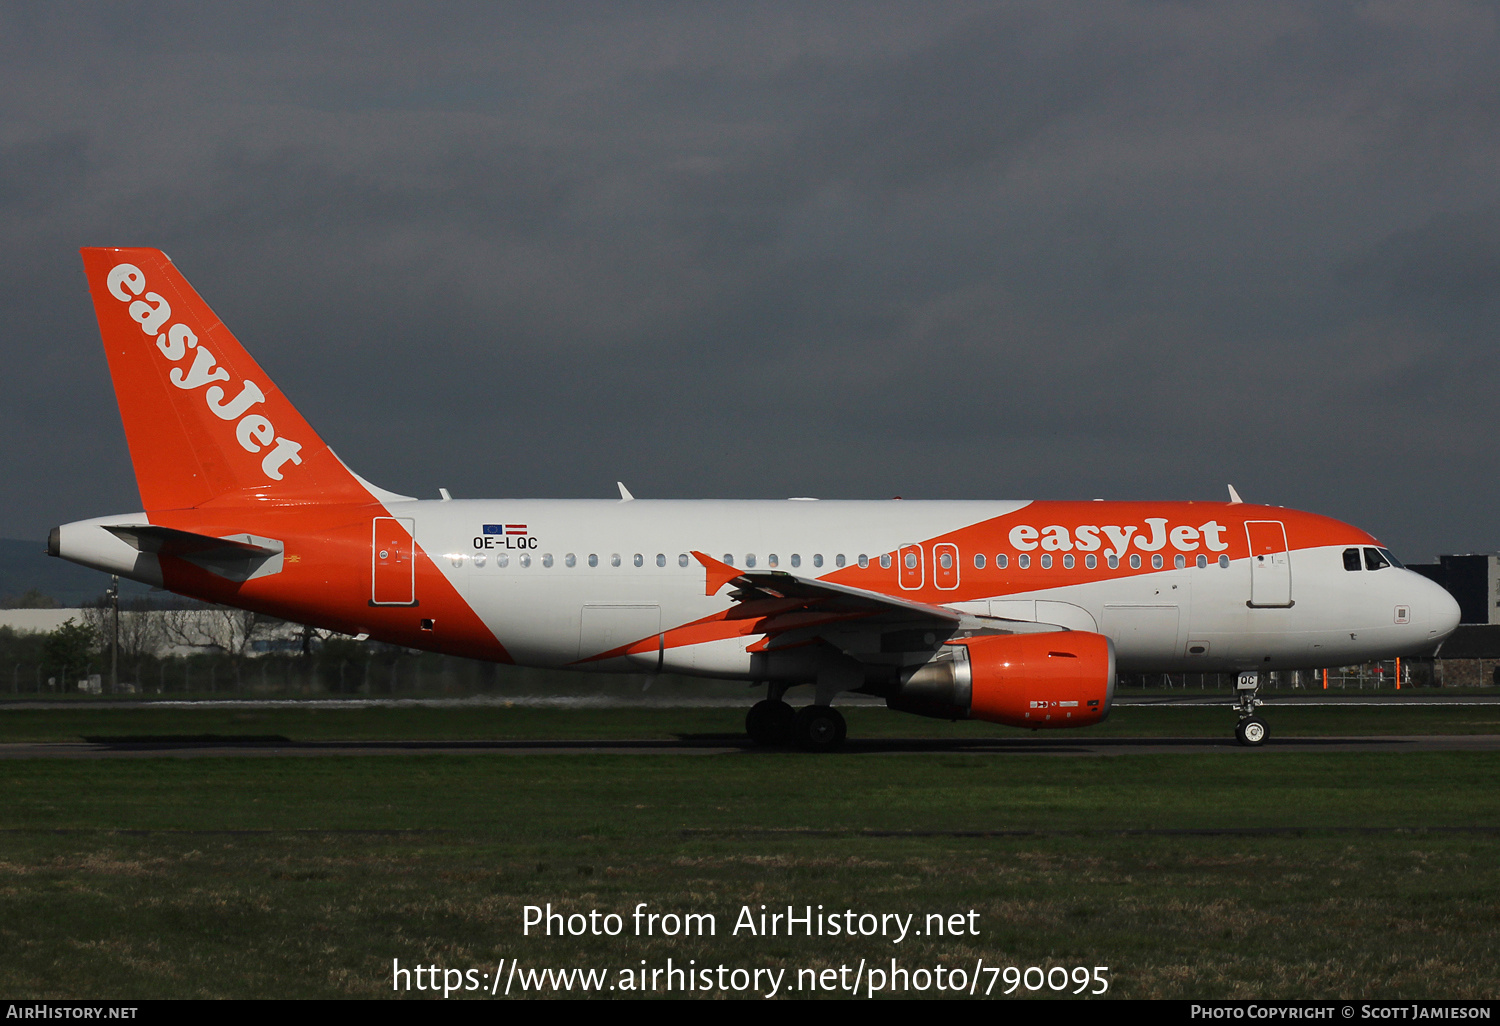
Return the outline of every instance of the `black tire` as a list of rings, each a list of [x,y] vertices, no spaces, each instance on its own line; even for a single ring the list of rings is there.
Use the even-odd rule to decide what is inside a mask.
[[[796,712],[793,733],[798,746],[806,751],[827,752],[836,750],[842,746],[847,734],[847,726],[843,716],[830,706],[813,705],[804,708]]]
[[[763,700],[751,707],[746,716],[746,731],[755,743],[768,747],[783,746],[791,740],[796,712],[784,701]]]
[[[1248,717],[1240,721],[1236,728],[1236,739],[1239,744],[1252,747],[1263,745],[1269,734],[1265,723],[1257,717]]]

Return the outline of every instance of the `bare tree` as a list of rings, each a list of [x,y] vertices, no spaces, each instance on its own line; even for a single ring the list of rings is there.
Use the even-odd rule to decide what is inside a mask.
[[[165,610],[162,622],[165,639],[170,644],[193,648],[215,648],[232,656],[245,656],[252,642],[263,633],[270,620],[252,611],[217,606],[205,608],[182,610]]]
[[[119,650],[121,658],[138,662],[141,658],[159,655],[168,642],[165,627],[166,611],[154,608],[145,603],[122,603],[119,613]],[[112,631],[111,610],[105,599],[82,607],[83,623],[93,629],[107,653]]]

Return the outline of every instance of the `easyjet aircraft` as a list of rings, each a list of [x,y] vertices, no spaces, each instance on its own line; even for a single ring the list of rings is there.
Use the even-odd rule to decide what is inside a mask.
[[[606,672],[669,672],[766,684],[767,697],[750,708],[746,728],[757,741],[832,749],[846,731],[833,702],[848,691],[882,696],[893,710],[1035,728],[1083,727],[1107,717],[1118,672],[1238,672],[1238,739],[1250,745],[1265,740],[1256,692],[1262,671],[1340,665],[1430,650],[1456,627],[1460,609],[1443,589],[1402,566],[1368,533],[1324,516],[1233,502],[851,501],[675,501],[619,500],[419,500],[375,487],[344,466],[164,255],[155,249],[89,248],[82,253],[145,511],[69,523],[50,532],[50,554],[187,595],[384,642],[505,663]],[[782,696],[801,683],[814,686],[813,700],[795,713]]]

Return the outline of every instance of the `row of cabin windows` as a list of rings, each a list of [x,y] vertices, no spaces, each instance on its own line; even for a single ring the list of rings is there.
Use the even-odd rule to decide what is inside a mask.
[[[1016,557],[1018,569],[1029,569],[1031,565],[1031,554],[1022,553]],[[1042,553],[1038,559],[1041,569],[1052,569],[1054,557],[1049,553]],[[1091,553],[1084,556],[1084,566],[1088,569],[1096,569],[1099,557]],[[1172,562],[1175,569],[1187,568],[1187,557],[1183,554],[1176,554]],[[1165,563],[1162,554],[1151,555],[1151,568],[1163,570]],[[1008,556],[1002,553],[995,556],[994,565],[1003,570],[1008,567]],[[1142,557],[1138,554],[1131,554],[1128,559],[1130,569],[1141,569]],[[1113,554],[1106,556],[1106,564],[1109,569],[1117,569],[1121,563],[1119,557]],[[1072,553],[1062,556],[1062,566],[1066,569],[1073,569],[1076,564]],[[986,565],[986,556],[977,553],[974,557],[975,569],[984,569]],[[1199,553],[1196,557],[1196,566],[1201,569],[1209,565],[1208,556]],[[1221,568],[1229,568],[1230,562],[1228,555],[1220,555],[1216,561]],[[950,568],[950,564],[939,561],[944,570]],[[915,569],[913,561],[909,566]]]
[[[468,561],[479,568],[487,564],[487,553],[480,552],[472,555],[459,553],[451,556],[452,563],[456,568]],[[510,556],[506,552],[495,555],[495,566],[503,568],[510,566]],[[521,567],[531,567],[533,560],[532,554],[524,553],[516,558]],[[564,565],[571,568],[577,565],[578,557],[571,552],[562,557]],[[776,569],[781,563],[777,553],[766,556],[766,566]],[[756,568],[758,562],[756,554],[747,554],[744,558],[745,568]],[[541,566],[551,568],[554,564],[554,555],[547,553],[540,556]],[[687,567],[692,563],[688,554],[682,553],[675,558],[679,567]],[[645,555],[636,552],[631,559],[633,566],[642,568],[645,564]],[[598,567],[601,557],[591,552],[586,558],[587,567]],[[834,556],[833,565],[839,569],[847,565],[847,558],[843,553]],[[868,568],[871,561],[869,556],[860,553],[856,561],[859,568]],[[822,568],[825,562],[822,553],[811,556],[812,567]],[[622,555],[615,553],[610,555],[609,562],[612,567],[620,567],[623,563]],[[661,552],[655,555],[655,566],[667,567],[668,557]],[[801,554],[791,554],[789,561],[794,568],[803,566]],[[879,564],[884,568],[892,566],[889,554],[878,557]],[[722,561],[733,566],[736,558],[726,552]]]
[[[1401,565],[1385,550],[1381,550],[1390,561],[1383,560],[1376,549],[1365,549],[1366,561],[1372,570],[1387,565]],[[469,560],[477,567],[484,567],[488,555],[482,552],[471,555],[456,554],[451,557],[453,566],[459,567]],[[1344,554],[1345,569],[1359,570],[1359,549],[1347,549]],[[937,558],[941,569],[952,570],[954,563],[953,554],[945,551]],[[1017,568],[1025,570],[1031,567],[1031,554],[1022,553],[1016,557]],[[916,569],[918,560],[916,553],[908,551],[902,559],[907,569]],[[1054,557],[1049,552],[1039,556],[1040,569],[1053,569]],[[996,569],[1008,569],[1009,555],[1002,553],[993,557]],[[495,566],[502,568],[509,567],[510,554],[500,553],[495,556]],[[1091,570],[1097,568],[1098,557],[1091,553],[1084,556],[1084,567]],[[520,567],[531,567],[533,560],[532,554],[522,553],[516,558]],[[1128,564],[1131,569],[1141,569],[1143,560],[1139,554],[1130,554]],[[1062,556],[1063,569],[1075,569],[1075,556],[1070,553]],[[985,554],[976,554],[973,559],[975,569],[984,569],[988,563]],[[1158,553],[1151,556],[1151,568],[1164,569],[1164,557]],[[676,558],[677,566],[685,568],[692,564],[689,555],[681,552]],[[1173,564],[1176,569],[1187,568],[1187,556],[1176,553]],[[547,553],[540,556],[541,567],[551,568],[554,564],[554,555]],[[563,557],[564,566],[571,568],[577,565],[578,557],[571,552]],[[751,569],[758,567],[755,553],[744,556],[744,567]],[[1118,556],[1108,555],[1105,562],[1109,569],[1117,569],[1121,563]],[[855,561],[860,568],[868,568],[872,560],[865,554],[860,554]],[[878,564],[888,570],[892,563],[890,553],[878,556]],[[598,567],[601,557],[592,553],[585,558],[588,567]],[[635,553],[630,561],[636,568],[646,564],[643,554]],[[779,566],[779,555],[769,554],[765,564],[772,569]],[[657,567],[667,567],[667,555],[658,552],[654,560]],[[1196,567],[1208,567],[1208,556],[1199,553],[1196,557]],[[610,566],[622,566],[622,556],[616,552],[609,557]],[[789,562],[793,568],[802,566],[801,554],[791,554]],[[821,553],[811,557],[812,566],[821,568],[825,563]],[[839,554],[834,557],[834,567],[846,566],[846,555]],[[1216,561],[1222,569],[1230,566],[1230,558],[1221,554]],[[725,553],[722,562],[734,566],[734,555]]]

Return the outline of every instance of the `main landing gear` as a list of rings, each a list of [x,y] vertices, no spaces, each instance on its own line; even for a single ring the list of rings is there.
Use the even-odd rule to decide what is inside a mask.
[[[847,730],[846,722],[839,712],[829,705],[811,705],[795,711],[779,697],[758,702],[747,712],[746,731],[757,744],[766,747],[796,747],[806,751],[832,751],[840,747],[846,738]]]
[[[1239,674],[1236,685],[1236,705],[1240,718],[1235,730],[1235,736],[1238,743],[1247,746],[1258,746],[1264,743],[1268,735],[1267,727],[1264,721],[1255,715],[1255,710],[1264,704],[1257,696],[1260,680],[1258,672],[1251,671]]]

